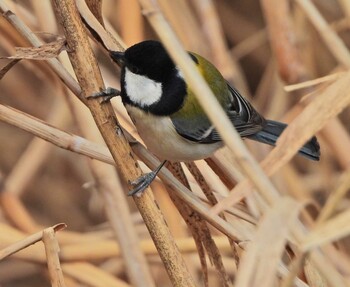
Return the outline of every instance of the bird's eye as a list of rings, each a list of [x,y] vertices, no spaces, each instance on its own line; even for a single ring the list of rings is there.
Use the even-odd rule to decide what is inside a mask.
[[[140,70],[138,67],[134,66],[132,66],[131,69],[132,72],[137,74],[141,71]]]

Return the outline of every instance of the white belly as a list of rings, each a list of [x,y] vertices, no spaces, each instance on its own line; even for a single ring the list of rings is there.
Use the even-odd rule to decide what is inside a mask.
[[[199,144],[188,140],[178,135],[170,119],[166,117],[162,117],[146,114],[139,109],[128,105],[125,106],[137,129],[140,136],[149,150],[162,160],[179,161],[192,161],[206,158],[212,155],[218,148],[222,147],[222,143],[220,142],[212,144]]]

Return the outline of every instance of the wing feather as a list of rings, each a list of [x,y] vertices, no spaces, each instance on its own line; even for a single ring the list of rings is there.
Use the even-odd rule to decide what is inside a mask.
[[[231,98],[228,105],[224,107],[229,118],[241,137],[246,137],[256,133],[263,129],[265,124],[265,120],[251,105],[239,92],[228,84],[227,83]],[[195,119],[189,118],[181,119],[177,117],[171,118],[175,128],[178,133],[185,138],[191,141],[199,143],[204,143],[208,144],[217,142],[222,140],[220,136],[205,114],[198,117],[198,115]]]

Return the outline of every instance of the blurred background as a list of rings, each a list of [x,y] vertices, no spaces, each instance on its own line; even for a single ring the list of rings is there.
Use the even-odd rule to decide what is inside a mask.
[[[314,90],[313,86],[289,92],[285,91],[285,86],[343,71],[346,67],[330,51],[319,32],[309,20],[307,14],[296,1],[220,0],[158,0],[160,7],[187,50],[203,55],[214,63],[229,82],[240,90],[266,118],[289,122],[303,109],[308,100],[300,100]],[[115,240],[105,213],[105,202],[97,188],[86,158],[43,141],[22,130],[0,121],[0,173],[1,183],[0,204],[0,233],[9,237],[1,239],[3,248],[13,240],[59,222],[65,222],[78,241],[84,236]],[[78,113],[72,112],[76,104],[58,78],[43,61],[32,61],[22,60],[0,80],[0,104],[9,106],[29,114],[70,133],[83,135],[77,122]],[[350,115],[348,107],[339,118],[318,134],[323,159],[317,164],[296,157],[274,177],[274,182],[279,189],[300,201],[311,201],[312,214],[316,214],[338,182],[340,177],[350,166],[349,141]],[[141,11],[137,0],[103,0],[103,15],[107,29],[119,34],[126,46],[148,39],[158,39]],[[0,285],[4,287],[39,286],[51,286],[44,262],[38,259],[31,260],[24,256],[13,256],[0,262]],[[45,41],[62,32],[57,25],[50,1],[30,0],[4,1],[17,16]],[[348,48],[350,42],[350,6],[347,0],[315,0],[313,3],[332,29],[338,34]],[[156,197],[175,236],[185,238],[189,236],[186,226],[158,181],[155,185]],[[28,43],[4,18],[0,16],[0,56],[7,56],[15,54],[14,47],[26,47]],[[129,284],[121,254],[100,259],[86,257],[79,260],[91,264]],[[119,71],[112,65],[105,52],[93,43],[94,48],[107,86],[119,88]],[[147,257],[152,274],[158,286],[171,286],[158,256],[155,252]],[[149,239],[148,232],[132,201],[128,198],[128,204],[136,232],[141,239]],[[199,283],[201,276],[199,261],[194,247],[187,255],[186,259]],[[261,161],[271,149],[246,141],[256,158]],[[136,133],[117,98],[115,104],[122,122],[137,137]],[[277,3],[286,3],[288,18],[279,19],[273,15],[272,2],[276,3],[276,11],[283,6]],[[88,282],[81,282],[72,275],[67,275],[67,286],[104,286]],[[344,195],[336,211],[345,210],[349,205],[349,199]],[[210,286],[220,286],[220,282],[210,270]],[[341,245],[345,254],[350,250],[345,239]],[[232,266],[232,256],[226,255],[224,263]],[[228,268],[228,274],[234,278],[234,271]],[[2,68],[9,60],[0,60]],[[220,250],[224,253],[228,250],[227,244]],[[212,182],[218,184],[219,178],[214,178]],[[288,31],[284,36],[278,31]]]

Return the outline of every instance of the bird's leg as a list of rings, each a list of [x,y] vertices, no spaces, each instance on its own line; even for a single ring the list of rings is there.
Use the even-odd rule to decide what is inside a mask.
[[[95,98],[103,97],[103,99],[101,103],[104,103],[109,101],[114,97],[119,96],[121,92],[120,91],[116,89],[111,87],[107,87],[106,89],[99,92],[94,93],[87,97],[88,99]]]
[[[143,192],[153,181],[161,169],[165,164],[167,161],[165,160],[154,170],[141,176],[132,182],[131,183],[131,184],[134,188],[127,194],[130,196]]]

